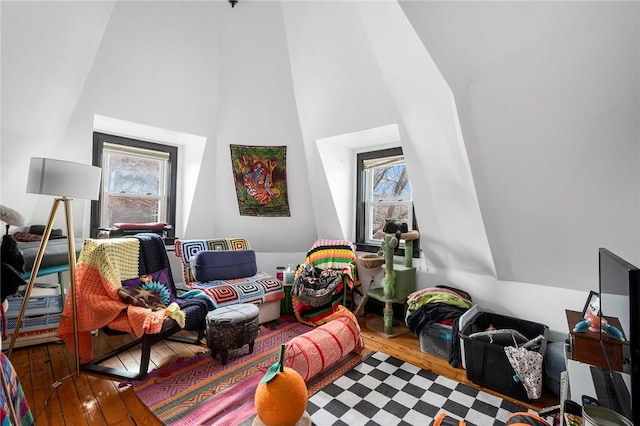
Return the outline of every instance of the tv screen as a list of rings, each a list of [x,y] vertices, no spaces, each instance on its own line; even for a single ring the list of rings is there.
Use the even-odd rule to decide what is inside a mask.
[[[623,413],[635,424],[640,425],[640,270],[635,266],[605,248],[599,248],[599,283],[600,305],[600,316],[604,315],[618,318],[622,327],[622,331],[629,342],[624,355],[623,372],[631,374],[631,408],[632,414],[627,412]],[[604,347],[601,336],[601,346]],[[606,359],[607,352],[603,350]]]

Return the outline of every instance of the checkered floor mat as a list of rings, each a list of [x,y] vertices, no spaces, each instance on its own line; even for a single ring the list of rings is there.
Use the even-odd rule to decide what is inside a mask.
[[[518,411],[528,411],[525,407],[518,405],[423,369],[380,352],[374,352],[371,356],[309,398],[307,410],[315,425],[321,426],[334,425],[354,426],[429,425],[439,412],[444,411],[458,419],[464,419],[469,426],[503,425],[509,414]]]

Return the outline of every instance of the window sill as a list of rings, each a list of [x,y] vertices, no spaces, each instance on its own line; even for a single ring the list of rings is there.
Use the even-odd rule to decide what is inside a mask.
[[[357,243],[356,248],[358,251],[372,253],[376,253],[380,251],[381,249],[380,245],[369,244],[361,243]],[[404,256],[405,252],[404,248],[397,248],[394,252],[394,256]]]

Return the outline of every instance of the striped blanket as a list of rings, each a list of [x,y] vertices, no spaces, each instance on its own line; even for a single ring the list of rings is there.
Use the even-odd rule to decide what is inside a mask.
[[[348,308],[352,309],[354,304],[354,294],[362,295],[362,289],[358,278],[355,248],[351,242],[346,240],[317,240],[309,250],[305,259],[305,263],[299,266],[296,272],[296,277],[292,291],[292,304],[295,316],[301,322],[314,326],[322,324],[328,316],[336,312],[339,306],[344,304]],[[311,286],[300,278],[308,264],[318,269],[339,271],[342,275],[342,280],[335,288],[329,302],[318,306],[311,303],[307,303],[301,298],[294,295],[296,286]]]

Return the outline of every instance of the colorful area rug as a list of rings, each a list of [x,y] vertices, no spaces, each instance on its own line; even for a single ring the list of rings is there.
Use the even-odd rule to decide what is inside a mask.
[[[261,329],[254,345],[254,352],[250,355],[246,346],[236,353],[230,351],[227,365],[222,365],[220,359],[212,359],[209,351],[193,358],[176,362],[152,371],[144,380],[132,382],[135,393],[160,421],[167,425],[185,425],[212,424],[195,418],[200,413],[196,408],[210,410],[211,398],[225,389],[257,373],[261,377],[263,372],[277,360],[280,345],[312,328],[296,322],[279,323],[275,328]]]
[[[208,352],[188,360],[182,360],[167,366],[152,371],[145,380],[132,382],[133,388],[139,398],[163,424],[176,426],[209,425],[230,425],[251,424],[255,416],[254,395],[258,384],[266,371],[279,358],[279,347],[294,337],[310,330],[309,326],[298,323],[283,323],[274,328],[261,330],[255,342],[254,354],[246,354],[246,347],[240,356],[235,357],[230,353],[227,365],[222,366],[218,359],[213,360]],[[337,364],[309,382],[307,386],[311,395],[344,374],[372,352],[365,348],[360,354],[350,353]]]
[[[405,425],[428,424],[443,411],[456,419],[465,419],[467,426],[503,425],[510,413],[529,411],[524,407],[423,369],[389,355],[365,349],[360,355],[352,353],[331,369],[307,384],[309,395],[307,411],[316,425]],[[275,362],[279,355],[279,345],[307,331],[310,327],[297,323],[283,323],[272,329],[261,330],[255,344],[254,353],[230,358],[227,366],[222,366],[219,360],[212,360],[209,353],[153,371],[145,380],[132,383],[136,394],[163,424],[176,426],[201,425],[250,426],[255,418],[254,396],[256,388],[267,368]]]

